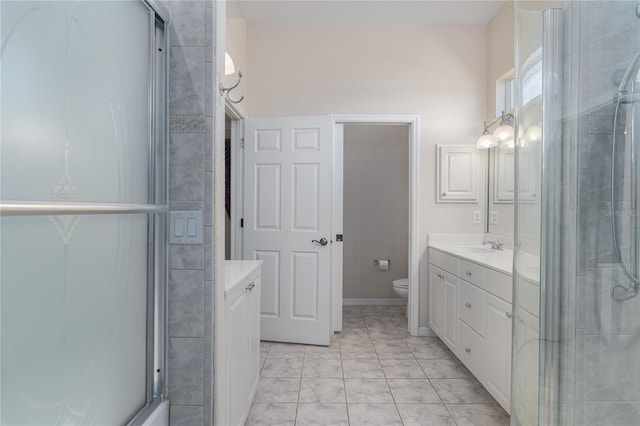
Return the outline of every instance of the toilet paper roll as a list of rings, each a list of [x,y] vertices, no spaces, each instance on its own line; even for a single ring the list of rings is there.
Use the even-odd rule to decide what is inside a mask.
[[[389,260],[384,260],[380,259],[378,262],[378,269],[381,270],[385,271],[389,270]]]

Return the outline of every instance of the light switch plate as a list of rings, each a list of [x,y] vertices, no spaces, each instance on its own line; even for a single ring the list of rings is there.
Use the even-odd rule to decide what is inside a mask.
[[[498,224],[499,222],[499,215],[498,211],[492,211],[491,214],[490,223],[493,224]]]
[[[170,224],[169,229],[169,242],[173,244],[202,244],[203,238],[202,211],[171,211],[169,214],[169,220]]]
[[[481,211],[473,211],[473,217],[472,215],[473,224],[480,224],[481,222]]]

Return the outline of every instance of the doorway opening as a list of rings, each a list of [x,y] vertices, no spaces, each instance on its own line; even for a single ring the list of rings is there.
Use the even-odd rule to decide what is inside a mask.
[[[408,291],[403,292],[399,280],[408,279],[409,201],[408,165],[409,161],[409,124],[354,123],[344,125],[343,138],[343,226],[344,230],[343,255],[343,305],[402,305],[406,307]],[[394,291],[393,282],[397,283]]]
[[[402,303],[395,295],[392,284],[396,278],[408,278],[408,295],[407,306],[408,330],[411,335],[419,335],[419,252],[418,248],[419,220],[417,212],[419,188],[418,174],[419,142],[419,118],[415,115],[333,115],[334,127],[333,227],[332,238],[343,234],[346,243],[332,245],[332,327],[334,332],[342,330],[342,304],[379,304]],[[386,160],[374,152],[376,143],[388,150]],[[384,273],[374,261],[391,260],[391,266]],[[374,182],[365,183],[358,179],[358,170],[347,169],[359,168],[361,175],[371,176]],[[376,191],[392,194],[387,202],[376,199]],[[393,179],[385,179],[385,169],[396,166],[398,173],[392,173]],[[373,297],[354,297],[360,289]],[[407,150],[394,152],[394,148],[404,144]],[[378,142],[372,141],[383,133],[387,135]],[[353,136],[355,143],[353,147],[346,146]],[[360,245],[363,255],[353,253]],[[388,137],[397,142],[389,145]],[[369,141],[371,149],[367,149],[365,141]],[[352,235],[350,228],[361,235]],[[399,206],[394,211],[393,202]],[[396,248],[403,243],[405,248]],[[367,168],[382,169],[372,171]]]

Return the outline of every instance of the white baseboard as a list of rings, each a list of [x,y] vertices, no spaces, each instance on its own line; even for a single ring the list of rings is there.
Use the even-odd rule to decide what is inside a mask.
[[[374,298],[370,299],[350,298],[343,298],[343,306],[352,305],[406,305],[406,300],[401,298]]]
[[[432,336],[436,336],[434,332],[428,327],[419,327],[418,334],[418,336],[423,337]]]

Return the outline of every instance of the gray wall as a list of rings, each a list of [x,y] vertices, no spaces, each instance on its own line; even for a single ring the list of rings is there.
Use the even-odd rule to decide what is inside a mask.
[[[203,212],[204,232],[204,245],[171,244],[169,248],[168,315],[168,372],[167,395],[171,402],[170,420],[172,425],[194,425],[211,424],[212,412],[212,367],[212,316],[211,297],[213,278],[212,264],[213,214],[212,186],[213,106],[213,1],[162,1],[172,14],[169,91],[169,190],[170,210],[197,210]]]
[[[344,132],[344,281],[343,298],[398,298],[392,289],[392,280],[408,276],[408,202],[409,198],[408,165],[409,125],[344,125]],[[390,271],[380,271],[373,263],[373,259],[391,259]]]

